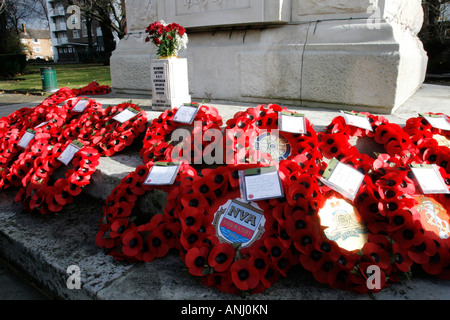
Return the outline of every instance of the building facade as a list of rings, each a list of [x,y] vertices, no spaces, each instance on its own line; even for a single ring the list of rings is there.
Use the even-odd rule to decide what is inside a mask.
[[[21,43],[25,48],[25,52],[27,55],[27,60],[34,59],[42,59],[47,61],[54,60],[53,47],[49,30],[27,29],[23,23],[22,30],[20,35]]]
[[[92,59],[100,55],[104,50],[102,34],[101,29],[97,21],[92,20],[90,27],[90,37],[89,34],[89,22],[86,17],[81,14],[80,10],[74,6],[70,6],[67,1],[61,0],[47,0],[47,5],[49,14],[51,38],[56,62],[85,62],[89,60],[89,41],[91,41],[92,51]]]

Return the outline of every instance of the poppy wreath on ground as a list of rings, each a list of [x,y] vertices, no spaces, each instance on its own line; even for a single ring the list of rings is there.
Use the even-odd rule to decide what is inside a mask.
[[[178,110],[178,107],[164,112],[157,118],[153,120],[147,129],[140,155],[144,163],[155,161],[166,160],[175,161],[181,159],[187,160],[192,164],[198,163],[202,161],[203,151],[206,147],[216,141],[206,141],[204,134],[208,134],[208,131],[221,130],[222,123],[222,119],[216,108],[203,105],[199,105],[197,113],[191,125],[180,123],[173,120]],[[177,142],[177,147],[171,141],[171,135],[179,128],[186,129],[192,133],[183,142]],[[186,149],[191,151],[191,155],[183,155],[183,145],[190,146]],[[201,142],[196,144],[195,136],[200,136]],[[200,123],[201,126],[195,125]]]
[[[442,231],[448,229],[449,217],[446,211],[450,204],[450,198],[448,194],[423,195],[421,189],[410,168],[410,164],[420,164],[425,163],[418,157],[413,155],[407,156],[396,156],[380,155],[374,163],[374,179],[375,190],[360,193],[356,200],[361,213],[381,223],[388,224],[386,235],[388,236],[392,249],[394,265],[390,280],[398,281],[398,274],[404,272],[411,272],[410,268],[413,263],[420,265],[424,271],[432,275],[437,275],[443,278],[450,278],[448,234]],[[450,180],[444,169],[439,168],[440,172],[444,178],[446,184],[450,186]]]
[[[86,86],[78,89],[72,89],[73,93],[77,96],[84,95],[101,95],[108,94],[111,92],[111,88],[107,85],[103,85],[101,86],[98,82],[94,81],[93,81]]]
[[[315,131],[311,122],[305,117],[305,134],[297,134],[279,131],[278,120],[281,112],[296,113],[289,110],[285,107],[273,104],[266,105],[261,105],[236,113],[233,118],[227,121],[225,145],[225,151],[226,163],[251,163],[272,161],[293,160],[299,163],[305,168],[318,169],[321,162],[322,156],[318,149],[318,136]]]
[[[352,139],[370,138],[383,149],[378,153],[386,153],[390,155],[400,154],[405,150],[411,150],[413,146],[408,136],[399,125],[390,122],[382,116],[376,116],[366,112],[358,113],[367,117],[372,127],[373,131],[361,128],[348,124],[343,116],[338,116],[329,124],[324,132],[319,133],[319,137],[320,143],[319,147],[324,157],[328,159],[335,158],[344,163],[351,165],[358,170],[367,174],[371,168],[376,155],[372,148],[373,155],[371,156],[360,152],[356,146],[351,143]]]
[[[309,231],[296,244],[296,248],[301,252],[300,261],[303,267],[311,272],[316,280],[333,288],[365,294],[369,292],[378,292],[390,283],[390,278],[393,268],[391,261],[391,254],[392,250],[386,233],[388,229],[388,222],[376,220],[373,215],[367,213],[366,209],[357,201],[350,201],[335,191],[321,184],[321,200],[318,209],[308,218],[313,221],[307,225],[319,226],[315,228],[305,229]],[[366,193],[375,194],[375,188],[370,177],[366,176],[356,198],[363,198]],[[369,287],[368,280],[372,273],[371,269],[375,266],[380,269],[380,277],[373,287]]]
[[[100,223],[100,229],[96,237],[96,244],[117,260],[140,261],[148,262],[166,255],[170,249],[180,249],[179,240],[180,223],[174,216],[175,209],[178,204],[177,199],[181,189],[186,187],[196,175],[196,171],[186,163],[182,164],[173,185],[167,186],[151,186],[143,184],[155,163],[149,162],[144,165],[138,166],[135,171],[126,176],[107,199],[103,208],[103,217]],[[170,193],[164,212],[157,214],[146,212],[139,212],[137,204],[137,199],[155,190]]]
[[[75,196],[79,195],[84,187],[89,184],[92,175],[99,164],[99,159],[100,155],[96,149],[89,146],[82,147],[74,156],[63,178],[55,178],[55,171],[64,164],[57,159],[70,144],[71,140],[64,143],[57,143],[53,146],[42,144],[39,151],[42,153],[35,159],[33,168],[29,170],[22,180],[23,184],[15,198],[15,202],[21,202],[27,212],[38,212],[43,215],[53,213],[60,212],[66,204],[72,203]],[[33,147],[37,148],[38,141]]]
[[[450,131],[447,131],[433,127],[426,119],[427,118],[421,116],[414,118],[408,119],[404,128],[404,131],[409,135],[411,140],[417,148],[422,159],[427,162],[436,164],[440,166],[450,173]],[[448,119],[449,117],[442,114],[430,113],[430,115],[440,116],[444,116]]]
[[[53,139],[54,143],[61,135],[63,125],[70,116],[66,108],[59,108],[55,104],[46,107],[38,106],[26,114],[22,120],[25,120],[20,124],[11,124],[10,130],[5,130],[0,141],[1,147],[3,151],[0,157],[0,166],[2,177],[0,188],[6,188],[11,185],[20,186],[20,177],[23,176],[25,168],[20,169],[21,174],[17,175],[16,165],[20,166],[21,158],[27,153],[28,147],[24,149],[19,146],[19,142],[25,134],[27,130],[32,129],[34,133],[34,137],[28,146],[33,145],[33,141],[40,140],[46,140],[48,145]],[[18,116],[13,114],[9,117],[2,118],[5,122],[9,118]]]
[[[126,147],[131,145],[141,133],[145,131],[147,123],[147,114],[145,110],[140,109],[137,105],[129,103],[124,103],[114,106],[110,106],[105,109],[99,114],[92,115],[92,125],[87,128],[81,123],[80,131],[84,129],[91,132],[92,142],[98,149],[101,154],[109,157],[121,151]],[[127,109],[132,109],[136,114],[134,117],[122,123],[114,119],[113,118],[122,112]]]
[[[288,272],[293,265],[298,264],[298,252],[292,244],[290,229],[295,224],[286,197],[252,202],[251,206],[245,201],[241,200],[239,176],[239,170],[263,167],[268,164],[240,164],[224,166],[214,169],[204,169],[201,176],[196,176],[190,188],[186,188],[180,197],[181,205],[175,215],[181,221],[181,257],[188,268],[190,274],[201,277],[203,284],[209,287],[215,287],[224,292],[232,294],[254,294],[269,288],[282,276],[286,277]],[[282,161],[278,165],[281,184],[286,195],[288,184],[295,183],[294,170],[302,170],[299,164],[292,161]],[[302,200],[303,207],[297,206],[299,212],[313,206],[314,200],[305,196]]]

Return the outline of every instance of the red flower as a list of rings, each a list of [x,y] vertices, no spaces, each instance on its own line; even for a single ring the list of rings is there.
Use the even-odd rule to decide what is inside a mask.
[[[189,273],[196,276],[202,276],[207,262],[207,256],[208,258],[209,249],[204,246],[199,248],[195,247],[190,249],[187,253],[185,257],[186,264],[189,269]]]
[[[232,264],[230,269],[231,275],[233,282],[236,286],[238,288],[243,291],[247,291],[253,289],[257,287],[260,280],[258,270],[247,260],[238,260]]]
[[[123,246],[122,251],[125,255],[129,257],[133,257],[137,255],[141,250],[143,246],[143,241],[142,237],[138,231],[134,229],[129,229],[121,236]]]
[[[225,243],[221,243],[215,246],[214,246],[210,253],[208,258],[208,262],[209,266],[213,268],[217,272],[225,272],[229,268],[231,264],[234,260],[235,252],[234,247],[229,244]]]

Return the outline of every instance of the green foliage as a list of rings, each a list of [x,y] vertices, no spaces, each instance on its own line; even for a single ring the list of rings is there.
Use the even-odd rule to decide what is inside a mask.
[[[23,73],[26,67],[26,55],[24,54],[2,54],[4,55],[0,55],[0,74],[2,77],[6,77],[18,75]]]

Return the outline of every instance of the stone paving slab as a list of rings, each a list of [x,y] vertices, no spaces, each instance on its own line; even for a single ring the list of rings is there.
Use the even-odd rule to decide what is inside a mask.
[[[213,288],[207,288],[202,285],[197,277],[191,277],[175,251],[166,257],[147,264],[137,264],[117,261],[103,253],[95,244],[95,238],[102,213],[101,209],[104,201],[121,179],[141,163],[137,149],[130,149],[125,152],[110,158],[102,158],[99,168],[85,194],[78,198],[60,214],[49,216],[37,216],[24,213],[20,205],[12,202],[14,194],[9,191],[0,193],[0,255],[35,279],[51,296],[66,299],[103,299],[114,300],[118,299],[155,300],[225,300],[242,298],[223,294]],[[248,298],[252,300],[402,300],[412,299],[425,300],[450,299],[450,282],[440,280],[420,273],[410,281],[404,281],[384,290],[378,294],[361,296],[353,293],[332,290],[326,286],[317,284],[310,274],[299,267],[294,267],[287,279],[281,279],[273,287],[262,293]],[[417,112],[443,112],[448,114],[450,109],[450,87],[425,85],[417,94],[394,114],[385,116],[391,121],[403,125],[408,118],[417,116]],[[325,109],[310,109],[289,106],[290,108],[304,112],[320,132],[337,114],[335,110]],[[139,105],[149,111],[149,120],[156,117],[161,113],[150,111],[150,99],[143,97],[137,98],[112,95],[92,97],[104,105],[115,104],[130,100],[139,101]],[[231,105],[226,102],[215,101],[204,104],[216,106],[224,119],[232,118],[234,112],[255,106],[247,104]],[[80,290],[69,290],[66,283],[68,277],[67,268],[73,265],[80,266],[82,285]],[[33,105],[34,101],[25,104],[19,103],[0,107],[0,116],[8,115],[15,108]],[[2,101],[4,95],[0,95],[0,105]],[[38,97],[36,105],[42,100]]]

